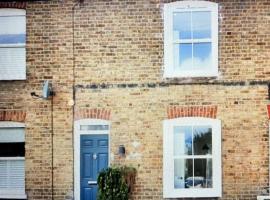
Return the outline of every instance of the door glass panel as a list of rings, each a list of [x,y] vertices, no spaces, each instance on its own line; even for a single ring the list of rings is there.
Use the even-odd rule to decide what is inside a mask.
[[[175,156],[180,155],[192,155],[192,127],[188,126],[179,126],[174,128],[174,154]]]
[[[199,11],[201,12],[192,12],[192,25],[193,35],[193,39],[200,39],[211,38],[211,12],[203,11]]]
[[[194,159],[194,187],[197,188],[212,188],[212,159],[208,158],[209,159]]]
[[[212,130],[210,126],[194,126],[193,129],[193,133],[194,137],[193,142],[194,155],[205,155],[212,154]]]
[[[190,39],[192,38],[191,29],[191,12],[174,12],[173,15],[173,30],[174,40],[181,39]]]
[[[207,68],[211,68],[212,64],[212,60],[211,58],[212,56],[211,43],[195,43],[193,46],[193,57],[194,55],[193,62],[193,67],[196,68],[200,69]]]
[[[95,131],[102,130],[109,130],[109,126],[107,125],[80,125],[80,130],[91,130]]]
[[[175,159],[174,162],[174,188],[191,188],[193,187],[192,182],[189,182],[189,177],[192,177],[193,171],[193,163],[192,159]]]

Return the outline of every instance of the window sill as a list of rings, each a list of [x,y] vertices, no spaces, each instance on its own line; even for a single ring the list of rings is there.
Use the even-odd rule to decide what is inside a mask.
[[[191,84],[214,83],[218,81],[220,79],[217,77],[175,77],[171,78],[167,77],[163,77],[163,81],[167,83],[171,83],[184,84]]]
[[[219,76],[218,72],[211,71],[207,72],[196,72],[198,73],[191,72],[185,71],[187,72],[175,72],[171,73],[167,72],[164,73],[163,76],[164,79],[169,78],[169,79],[176,78],[217,78]]]
[[[0,199],[27,199],[27,195],[25,194],[0,194]]]
[[[26,76],[16,77],[1,77],[0,75],[0,81],[26,81],[26,79],[27,81]]]
[[[270,196],[257,196],[257,200],[270,200]]]
[[[170,199],[171,198],[217,198],[222,197],[221,190],[214,188],[204,188],[203,190],[197,189],[184,189],[181,191],[177,190],[179,191],[173,189],[169,190],[166,191],[166,189],[162,192],[164,192],[162,197]]]

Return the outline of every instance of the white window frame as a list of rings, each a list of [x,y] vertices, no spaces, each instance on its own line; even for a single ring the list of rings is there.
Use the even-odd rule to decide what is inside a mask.
[[[12,188],[8,188],[6,191],[0,189],[0,198],[11,199],[27,199],[27,196],[25,192],[25,180],[24,182],[24,188],[19,190],[20,189],[16,189],[12,190]],[[17,122],[3,121],[1,122],[0,123],[0,128],[25,128],[25,124],[23,123]],[[21,160],[25,161],[25,157],[0,157],[0,160],[12,161],[15,160]],[[23,175],[25,178],[25,173]]]
[[[204,118],[198,117],[183,117],[185,118],[180,118],[165,120],[163,122],[163,184],[163,194],[164,198],[183,198],[206,197],[222,197],[222,182],[221,159],[221,121],[217,119]],[[186,188],[174,189],[174,157],[173,152],[174,140],[173,142],[174,134],[173,130],[175,126],[200,126],[203,125],[212,126],[212,170],[213,188]]]
[[[10,72],[8,73],[3,72],[5,73],[0,74],[0,80],[26,80],[26,40],[24,43],[10,44],[0,44],[0,48],[15,48],[13,49],[19,48],[23,48],[24,50],[24,59],[21,64],[21,67],[19,68],[19,72],[17,73],[10,74]],[[26,11],[25,9],[7,8],[0,8],[0,17],[17,16],[21,16],[25,18],[25,25],[24,23],[25,29],[25,35],[26,33]],[[6,68],[7,68],[7,66],[3,66]],[[0,27],[0,28],[4,28],[2,27]]]
[[[110,127],[111,129],[110,121],[99,119],[81,119],[74,122],[74,199],[76,200],[80,200],[80,136],[83,135],[96,135],[100,134],[102,135],[107,134],[108,136],[108,143],[109,141],[108,148],[108,166],[110,166]],[[108,125],[108,130],[81,130],[80,127],[82,125]]]
[[[176,2],[168,3],[164,5],[164,71],[163,78],[189,77],[218,77],[218,4],[216,3],[204,1],[178,1]],[[173,12],[186,12],[189,11],[211,11],[211,39],[201,39],[179,40],[176,42],[173,39]],[[211,68],[206,68],[202,70],[174,70],[174,51],[173,47],[174,43],[203,43],[204,42],[211,42],[212,46],[212,64]]]

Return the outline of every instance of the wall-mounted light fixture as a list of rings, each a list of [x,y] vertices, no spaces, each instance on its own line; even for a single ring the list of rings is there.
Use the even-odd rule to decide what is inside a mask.
[[[120,145],[118,149],[118,153],[121,157],[125,156],[126,151],[124,145]]]

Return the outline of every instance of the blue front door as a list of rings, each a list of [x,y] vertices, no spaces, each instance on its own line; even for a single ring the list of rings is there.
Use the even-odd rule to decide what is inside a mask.
[[[108,167],[108,135],[81,135],[80,140],[80,164],[80,169],[80,187],[81,193],[80,191],[81,200],[97,200],[97,181],[98,173],[103,169]]]

